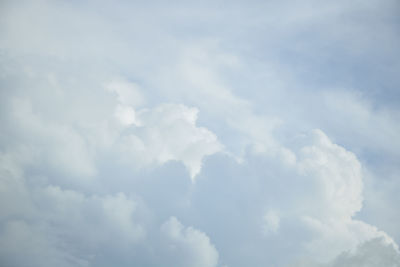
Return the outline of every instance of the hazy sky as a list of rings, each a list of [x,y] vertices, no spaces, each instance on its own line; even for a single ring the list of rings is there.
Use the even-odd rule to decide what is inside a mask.
[[[400,123],[400,3],[396,0],[204,1],[13,1],[1,0],[0,5],[0,265],[5,267],[140,266],[197,267],[357,267],[400,267]]]

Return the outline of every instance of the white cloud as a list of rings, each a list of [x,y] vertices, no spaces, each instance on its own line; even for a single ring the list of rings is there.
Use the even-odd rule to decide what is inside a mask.
[[[106,90],[107,90],[116,94],[117,95],[117,99],[120,104],[134,107],[138,107],[142,106],[145,102],[145,100],[141,92],[140,86],[135,83],[121,80],[113,80],[105,85]]]
[[[93,261],[99,248],[108,247],[116,237],[119,241],[117,247],[109,249],[122,249],[136,244],[144,238],[146,233],[143,227],[135,221],[135,215],[138,211],[137,204],[133,199],[127,197],[122,193],[114,195],[98,196],[88,196],[73,190],[63,190],[58,187],[48,185],[43,187],[37,177],[18,171],[22,166],[11,166],[6,159],[1,161],[2,165],[0,169],[0,189],[3,193],[1,199],[0,230],[1,240],[0,245],[1,263],[6,265],[19,266],[45,266],[50,263],[59,266],[90,266],[89,262]],[[20,257],[22,252],[25,257]]]
[[[137,121],[136,116],[135,110],[131,107],[129,106],[117,105],[116,109],[115,110],[115,115],[118,120],[125,126],[128,126],[133,124],[135,125],[139,125],[141,124]]]
[[[342,253],[335,258],[331,261],[327,263],[318,263],[311,261],[305,261],[296,263],[296,266],[303,267],[301,266],[316,267],[337,267],[341,266],[356,267],[360,266],[369,267],[387,266],[396,267],[400,266],[400,255],[396,249],[390,244],[388,244],[380,238],[375,238],[360,244],[357,248],[352,251],[347,251]]]
[[[118,121],[124,126],[135,125],[139,126],[140,122],[137,120],[137,116],[134,109],[141,106],[145,103],[144,97],[142,96],[140,88],[137,84],[120,80],[114,80],[104,85],[106,90],[115,94],[118,102],[114,114]]]
[[[352,267],[361,266],[370,267],[387,266],[396,267],[400,266],[400,255],[397,248],[396,250],[392,244],[388,244],[380,239],[376,238],[361,244],[358,246],[356,251],[352,252],[346,252],[339,255],[331,264],[327,265],[332,267],[341,266],[347,266]]]
[[[363,265],[398,265],[398,249],[394,240],[399,240],[398,213],[394,204],[398,202],[398,117],[398,67],[397,4],[394,0],[361,2],[329,1],[323,5],[311,0],[290,4],[280,1],[245,3],[233,2],[223,6],[213,3],[121,3],[117,5],[107,1],[80,3],[28,2],[5,1],[2,5],[0,20],[0,138],[0,265],[11,266],[217,266],[285,266],[300,259],[319,260],[323,266]]]
[[[337,219],[348,219],[362,208],[362,191],[363,187],[361,169],[361,165],[354,154],[337,145],[332,143],[326,135],[321,130],[314,130],[310,136],[311,144],[302,147],[298,153],[298,167],[300,174],[310,178],[319,186],[319,194],[321,198],[323,208],[320,210],[316,210],[313,216],[326,218],[331,216]]]
[[[173,263],[174,266],[201,267],[210,267],[217,266],[218,262],[218,253],[214,246],[211,243],[207,235],[191,227],[185,227],[174,217],[172,217],[161,226],[161,230],[166,237],[166,249],[171,255],[174,258]]]
[[[162,164],[172,160],[182,161],[189,171],[192,180],[200,171],[203,157],[222,151],[223,147],[219,142],[215,134],[203,127],[199,127],[196,125],[198,109],[176,104],[163,104],[152,109],[141,110],[138,115],[141,125],[134,133],[123,137],[120,145],[122,150],[130,157],[140,163],[145,164],[150,164],[155,163]]]
[[[16,132],[15,140],[18,140],[23,148],[31,152],[31,156],[36,158],[35,165],[45,164],[47,168],[52,169],[59,170],[71,176],[77,176],[81,179],[84,178],[89,179],[96,174],[95,164],[89,148],[86,143],[84,138],[72,127],[63,123],[48,121],[36,114],[29,99],[18,99],[12,99],[12,106],[10,116],[13,121],[11,126]]]
[[[297,168],[301,177],[305,180],[311,179],[314,189],[309,193],[313,194],[311,199],[308,200],[301,206],[296,207],[301,222],[305,223],[316,235],[311,242],[306,243],[306,248],[311,251],[315,258],[324,259],[330,259],[342,251],[353,249],[359,244],[373,238],[380,237],[384,239],[386,243],[397,247],[394,241],[387,234],[364,222],[353,219],[354,215],[361,209],[363,200],[362,193],[363,187],[361,165],[355,155],[336,144],[332,143],[326,135],[320,130],[314,130],[310,135],[309,142],[298,151],[298,163]],[[329,246],[329,251],[324,248]],[[305,196],[306,200],[310,197]]]

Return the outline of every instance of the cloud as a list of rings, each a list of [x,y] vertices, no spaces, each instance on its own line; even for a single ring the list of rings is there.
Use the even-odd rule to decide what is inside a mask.
[[[263,230],[264,234],[268,235],[270,233],[277,233],[279,229],[280,219],[279,215],[275,212],[271,210],[266,213],[263,218],[264,219]]]
[[[353,218],[362,206],[362,177],[361,166],[355,155],[334,143],[319,129],[295,138],[290,148],[286,147],[296,159],[290,164],[268,153],[249,154],[244,162],[238,164],[232,159],[216,156],[208,158],[203,171],[197,180],[192,202],[193,216],[197,214],[196,221],[213,239],[216,245],[220,250],[221,260],[231,266],[239,266],[244,263],[243,259],[249,259],[253,253],[262,253],[261,251],[271,250],[270,256],[254,258],[250,261],[254,266],[267,261],[279,266],[284,266],[302,257],[327,261],[331,260],[343,251],[354,249],[361,243],[376,238],[383,238],[387,244],[397,247],[396,243],[387,234],[373,226]],[[283,251],[292,255],[291,259],[282,256]],[[238,246],[228,246],[228,244],[239,242]],[[256,239],[255,236],[264,236]]]
[[[128,157],[132,157],[143,164],[150,164],[155,163],[162,164],[171,160],[182,161],[189,171],[192,180],[200,171],[203,157],[210,155],[223,150],[223,146],[219,143],[215,134],[203,127],[198,127],[196,123],[198,111],[196,108],[191,108],[181,104],[163,104],[152,109],[143,110],[139,112],[138,117],[140,125],[134,132],[123,137],[120,145],[122,150],[127,153]]]
[[[214,246],[210,242],[209,238],[203,233],[191,227],[186,228],[174,217],[172,217],[161,226],[161,231],[166,237],[167,249],[168,251],[174,259],[174,266],[213,266],[217,266],[218,260],[218,253]]]
[[[354,253],[347,252],[340,255],[335,259],[333,263],[328,265],[333,267],[338,266],[364,266],[368,267],[379,266],[400,266],[400,256],[398,250],[393,247],[393,245],[387,244],[378,238],[366,242],[360,245]]]
[[[302,147],[298,153],[299,159],[299,163],[298,167],[301,174],[314,180],[320,187],[322,191],[321,196],[325,199],[323,205],[325,210],[328,206],[328,210],[325,214],[323,210],[319,210],[313,215],[325,217],[331,216],[342,219],[348,218],[361,209],[362,203],[362,181],[361,166],[354,154],[337,145],[332,143],[326,135],[321,130],[314,130],[310,136],[311,144]]]
[[[82,259],[76,258],[61,250],[58,250],[54,247],[56,244],[42,235],[40,227],[33,227],[25,222],[16,220],[17,221],[12,221],[2,225],[2,240],[0,241],[1,255],[1,263],[6,266],[42,266],[48,264],[54,264],[58,266],[89,266],[88,262]],[[21,256],[23,250],[24,257]],[[46,258],[43,257],[45,254]]]
[[[8,205],[13,202],[12,207],[3,206],[0,221],[2,240],[0,245],[2,264],[18,266],[45,266],[49,264],[57,264],[61,266],[88,266],[97,259],[96,253],[102,248],[107,248],[107,254],[111,256],[124,248],[130,247],[143,239],[146,233],[143,226],[133,220],[138,209],[136,202],[122,193],[116,195],[98,196],[86,196],[79,192],[71,190],[63,190],[58,187],[31,185],[24,176],[7,172],[2,169],[1,176],[1,189],[8,194],[3,195],[2,200]],[[25,256],[21,257],[22,250]],[[115,243],[115,238],[119,240]]]
[[[17,99],[11,100],[12,104],[10,112],[10,116],[12,121],[12,130],[16,131],[18,135],[14,136],[14,140],[19,140],[21,147],[31,154],[32,157],[40,157],[43,161],[47,168],[52,168],[60,170],[72,176],[84,177],[89,178],[95,175],[96,169],[89,149],[81,135],[68,125],[51,121],[47,121],[34,112],[30,99]]]
[[[392,245],[388,244],[380,238],[375,238],[360,244],[355,250],[351,251],[347,251],[342,253],[329,263],[325,263],[305,262],[297,263],[296,266],[311,266],[326,267],[347,266],[351,267],[360,266],[370,267],[381,266],[391,266],[395,267],[400,266],[400,256],[397,249],[395,249]]]
[[[186,228],[173,216],[160,226],[154,220],[140,198],[130,197],[123,193],[112,195],[85,195],[75,190],[65,190],[55,186],[37,186],[30,187],[26,178],[19,173],[13,173],[7,170],[10,166],[5,165],[1,170],[1,180],[0,187],[2,191],[2,203],[13,203],[13,206],[2,206],[2,212],[0,218],[1,239],[0,246],[1,263],[7,265],[24,266],[28,264],[32,266],[51,266],[47,264],[57,264],[61,266],[104,266],[117,261],[124,265],[136,264],[154,264],[158,265],[166,262],[175,266],[216,266],[218,262],[218,253],[207,235],[202,232],[191,227]],[[25,251],[25,257],[20,257],[21,251]],[[156,251],[156,256],[152,256],[152,251]]]
[[[329,1],[323,4],[310,0],[298,4],[278,1],[238,3],[174,3],[90,2],[2,2],[0,21],[0,266],[291,266],[398,265],[398,243],[400,234],[395,203],[399,202],[397,122],[399,117],[398,96],[398,3],[392,0],[349,3],[345,1]]]
[[[137,84],[130,82],[118,80],[113,80],[105,85],[106,90],[107,90],[116,94],[118,102],[123,105],[126,105],[134,107],[138,107],[143,105],[145,101],[143,96],[142,96],[140,87]]]
[[[105,85],[106,90],[115,93],[117,97],[118,104],[115,109],[115,116],[124,126],[128,126],[133,124],[139,126],[140,124],[136,117],[137,117],[134,108],[143,105],[144,99],[137,84],[121,81],[113,81]]]

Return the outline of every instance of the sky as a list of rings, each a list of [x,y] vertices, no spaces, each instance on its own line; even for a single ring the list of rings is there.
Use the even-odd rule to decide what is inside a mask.
[[[397,0],[209,1],[124,1],[1,0],[0,6],[0,267],[139,266],[204,267],[316,267],[361,266],[366,267],[400,267],[400,194],[400,37],[400,5]]]

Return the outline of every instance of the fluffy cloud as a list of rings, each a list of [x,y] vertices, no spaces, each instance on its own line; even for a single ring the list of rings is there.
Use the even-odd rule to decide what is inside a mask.
[[[191,227],[186,228],[174,217],[172,217],[161,226],[161,231],[166,237],[166,249],[174,259],[173,266],[202,266],[206,267],[217,266],[218,260],[218,253],[214,246],[210,242],[209,238],[203,233]]]
[[[373,226],[353,218],[362,206],[362,177],[361,166],[355,155],[334,143],[320,130],[316,130],[296,138],[290,150],[295,160],[290,164],[268,153],[248,155],[245,162],[237,164],[234,160],[218,156],[207,160],[204,171],[197,181],[193,202],[193,207],[199,215],[196,220],[202,228],[212,236],[215,243],[220,249],[221,259],[230,266],[241,266],[243,258],[249,258],[254,251],[277,250],[275,256],[253,258],[251,264],[258,265],[268,261],[279,266],[284,266],[300,258],[308,258],[317,259],[323,262],[330,261],[343,251],[355,249],[361,243],[376,238],[382,238],[386,244],[397,247],[396,243],[387,234]],[[281,250],[292,254],[291,259],[281,257]],[[255,236],[263,236],[255,245]],[[241,242],[235,248],[227,244]],[[254,239],[247,239],[252,235]]]
[[[6,194],[2,194],[3,205],[0,220],[2,238],[1,245],[2,264],[16,266],[44,266],[48,264],[58,264],[62,266],[88,266],[90,262],[96,262],[99,248],[108,248],[111,255],[117,251],[131,246],[144,238],[146,233],[143,227],[134,220],[138,204],[132,199],[127,197],[122,193],[116,195],[98,196],[86,196],[79,192],[70,190],[63,190],[58,187],[50,186],[41,187],[32,185],[25,177],[17,173],[12,173],[2,167],[1,174],[1,189]],[[22,258],[21,251],[27,251]],[[114,245],[116,237],[119,243]]]
[[[324,202],[322,205],[324,208],[313,213],[315,217],[320,216],[324,218],[331,217],[338,219],[344,219],[349,218],[356,212],[360,210],[362,205],[362,181],[361,166],[354,154],[337,145],[332,143],[326,135],[321,130],[315,130],[309,138],[311,144],[302,147],[298,153],[298,166],[300,174],[306,177],[310,177],[318,186],[321,190],[320,195]]]
[[[134,134],[128,135],[123,139],[122,144],[128,151],[131,150],[135,155],[138,161],[142,161],[147,164],[155,162],[161,164],[171,160],[182,161],[189,171],[192,179],[200,172],[203,157],[221,151],[223,147],[218,141],[216,135],[204,127],[197,127],[196,123],[198,111],[196,108],[190,108],[183,105],[168,104],[167,103],[150,110],[144,110],[139,114],[139,118],[141,125]]]
[[[54,186],[36,186],[30,187],[26,178],[8,170],[9,166],[1,167],[0,186],[2,193],[2,212],[0,218],[1,239],[0,244],[1,263],[7,266],[51,266],[48,264],[56,264],[60,266],[106,266],[114,262],[118,262],[124,266],[134,263],[141,264],[160,264],[167,262],[176,266],[215,266],[218,262],[218,252],[205,234],[191,227],[185,228],[174,216],[160,226],[152,219],[145,205],[139,198],[129,197],[122,193],[111,195],[85,195],[75,190],[64,190]],[[152,256],[152,251],[156,251],[157,256]],[[20,257],[23,252],[25,257]]]
[[[203,157],[210,155],[223,150],[223,146],[218,141],[216,135],[206,128],[196,126],[199,109],[179,104],[162,104],[153,108],[133,109],[139,106],[144,102],[137,85],[125,82],[126,83],[111,82],[106,87],[107,91],[116,92],[118,104],[115,108],[115,117],[122,125],[120,137],[115,141],[119,148],[118,152],[122,154],[123,161],[134,164],[138,167],[157,164],[163,164],[171,160],[180,161],[185,165],[189,172],[192,179],[200,172]]]
[[[396,248],[379,238],[376,238],[360,244],[357,248],[352,251],[347,251],[342,253],[329,263],[323,263],[319,264],[311,261],[305,262],[300,262],[296,263],[296,266],[304,266],[327,267],[347,266],[351,267],[362,266],[368,267],[383,266],[390,266],[395,267],[400,266],[400,256],[398,251]]]
[[[38,266],[44,264],[37,255],[50,253],[52,261],[62,266],[76,265],[87,266],[111,263],[117,259],[122,265],[134,262],[141,264],[158,264],[165,261],[184,266],[216,266],[218,262],[232,266],[239,266],[247,262],[257,266],[267,261],[283,266],[304,258],[317,259],[322,262],[332,261],[344,251],[355,250],[359,244],[378,238],[384,240],[386,246],[398,248],[392,238],[382,231],[353,217],[362,207],[363,198],[362,194],[363,186],[361,164],[355,155],[330,140],[324,132],[316,130],[297,136],[283,144],[276,139],[271,143],[272,132],[263,127],[250,129],[234,127],[251,144],[239,162],[233,154],[225,153],[209,156],[224,151],[215,134],[206,128],[197,126],[198,109],[179,104],[161,104],[152,108],[144,108],[124,101],[116,93],[114,105],[107,107],[109,114],[104,118],[96,118],[93,128],[103,132],[108,140],[100,143],[89,128],[72,128],[66,119],[57,123],[45,116],[32,100],[14,98],[8,113],[15,121],[13,130],[22,143],[11,143],[2,155],[2,203],[16,203],[12,207],[2,205],[3,250],[7,255],[5,262],[20,265],[25,264],[13,260],[20,245],[33,246],[27,239],[40,243],[27,259]],[[181,161],[188,170],[191,180],[197,175],[196,183],[189,184],[171,177],[161,185],[160,172],[149,173],[151,179],[136,177],[140,168],[157,168],[172,161]],[[97,172],[104,170],[98,157],[109,153],[118,159],[105,164],[115,170],[120,168],[134,176],[129,188],[123,185],[127,182],[111,172],[100,175],[83,171],[75,161],[96,166]],[[36,171],[30,166],[45,168],[37,163],[34,152],[64,177],[55,178],[49,177],[53,172]],[[134,112],[134,123],[122,123],[116,112],[123,105]],[[82,185],[68,189],[62,188],[73,174],[78,177],[92,177]],[[41,147],[40,143],[46,139],[51,143],[68,136],[73,136],[69,145]],[[105,188],[96,193],[96,187],[112,183],[111,177],[123,186],[114,187],[124,191],[109,192]],[[259,121],[267,126],[267,119],[255,115],[245,107],[243,108],[252,124]],[[174,216],[165,222],[163,216],[175,215],[206,232],[184,227]],[[75,149],[71,157],[57,158],[58,153],[66,154],[65,150]],[[292,253],[292,258],[283,258],[279,250]],[[273,255],[261,256],[263,250],[275,250]],[[269,131],[267,140],[262,138],[263,131]],[[163,185],[162,194],[154,190]],[[23,131],[30,133],[29,138],[22,135]],[[15,247],[7,246],[14,239]],[[184,250],[179,258],[175,253]],[[135,252],[125,254],[129,249]],[[154,257],[154,251],[161,255]],[[250,260],[253,254],[259,255]],[[114,244],[116,237],[120,242]],[[213,244],[220,249],[218,253]]]
[[[15,139],[20,141],[20,146],[30,152],[32,157],[39,157],[43,159],[43,163],[50,167],[68,173],[73,176],[88,177],[95,175],[96,170],[89,150],[85,142],[84,138],[75,131],[71,126],[60,123],[45,120],[33,111],[32,104],[29,99],[13,99],[10,114],[12,121],[11,129],[17,131]]]
[[[350,4],[346,1],[329,1],[323,4],[310,0],[300,4],[277,1],[243,3],[233,2],[223,6],[213,3],[121,3],[106,1],[81,3],[10,1],[2,3],[0,22],[0,126],[0,266],[210,266],[399,266],[397,211],[394,203],[398,203],[398,117],[398,67],[397,4],[393,0]]]
[[[368,267],[381,266],[391,266],[393,267],[400,266],[400,258],[399,251],[392,245],[388,244],[377,238],[366,242],[357,247],[356,251],[352,252],[345,252],[340,255],[330,264],[328,266],[336,267],[337,266],[364,266]]]

